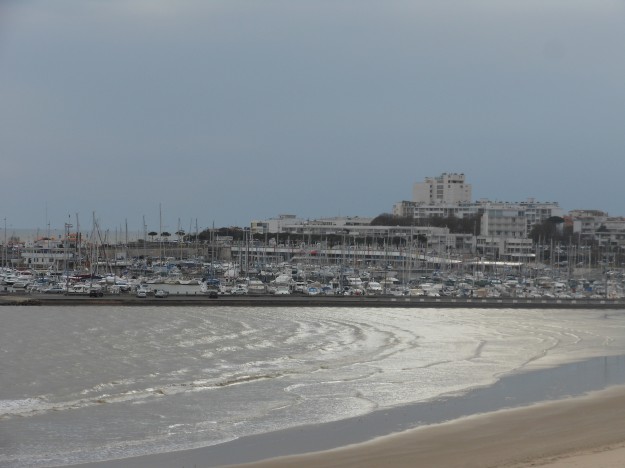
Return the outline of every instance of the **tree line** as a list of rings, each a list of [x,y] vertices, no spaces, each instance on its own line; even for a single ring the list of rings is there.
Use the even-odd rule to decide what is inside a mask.
[[[447,217],[437,216],[420,219],[398,216],[389,213],[382,213],[371,221],[370,226],[392,226],[439,227],[448,228],[450,233],[480,235],[481,231],[481,213],[461,218],[452,215]],[[580,241],[579,237],[573,235],[573,227],[565,224],[563,218],[555,216],[534,225],[528,235],[535,243],[547,244],[551,243],[576,244]],[[263,241],[268,238],[263,234],[255,234],[250,237],[249,230],[240,227],[232,226],[213,229],[206,229],[196,234],[188,234],[183,231],[179,231],[173,234],[184,242],[208,241],[217,237],[230,237],[235,241],[243,241],[249,238],[258,241]],[[345,234],[306,234],[306,242],[326,242],[330,245],[340,245],[345,239]],[[405,237],[387,238],[376,238],[372,236],[367,236],[374,243],[389,241],[397,245],[405,241]],[[167,231],[160,233],[161,239],[167,240],[172,234]],[[152,242],[159,233],[151,230],[148,234]],[[427,240],[424,235],[414,236],[420,242],[425,243]],[[295,241],[302,236],[296,234],[286,235]],[[270,237],[276,237],[273,233]],[[283,233],[280,237],[286,236]]]

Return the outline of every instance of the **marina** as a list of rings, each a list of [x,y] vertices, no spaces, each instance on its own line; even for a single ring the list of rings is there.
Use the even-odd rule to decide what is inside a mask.
[[[625,468],[625,214],[623,208],[625,93],[625,2],[364,2],[145,1],[22,0],[0,2],[1,115],[0,228],[0,468],[203,468],[244,465],[248,468]],[[605,452],[619,452],[608,464]]]
[[[170,242],[101,243],[69,231],[58,239],[42,239],[14,246],[0,271],[0,294],[40,296],[89,296],[93,298],[128,300],[133,297],[149,298],[157,293],[181,300],[190,296],[295,296],[349,302],[341,297],[367,297],[371,303],[404,301],[410,303],[442,301],[449,304],[499,301],[512,304],[558,303],[562,301],[572,304],[588,301],[605,304],[625,298],[625,274],[619,258],[598,250],[585,252],[581,257],[574,247],[553,249],[557,253],[544,258],[539,255],[523,261],[493,260],[469,254],[428,248],[417,241],[400,243],[347,242],[343,239],[309,243],[287,239],[284,244],[254,240],[216,239]]]

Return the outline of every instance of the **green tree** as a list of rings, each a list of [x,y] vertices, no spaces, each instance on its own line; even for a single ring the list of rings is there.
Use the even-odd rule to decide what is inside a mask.
[[[564,218],[553,216],[533,226],[530,232],[529,237],[536,243],[540,242],[547,243],[554,241],[561,241],[565,239],[565,233],[561,226],[564,222]]]

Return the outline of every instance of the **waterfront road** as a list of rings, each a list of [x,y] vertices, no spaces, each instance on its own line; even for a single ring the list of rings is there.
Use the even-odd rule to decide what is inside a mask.
[[[61,305],[66,306],[77,305],[110,306],[114,305],[125,306],[225,306],[248,307],[403,307],[426,308],[448,308],[452,307],[469,308],[583,308],[587,309],[600,308],[625,309],[625,299],[564,299],[542,298],[467,298],[445,297],[395,296],[321,296],[287,295],[282,296],[266,295],[247,295],[237,296],[221,295],[214,299],[202,294],[171,295],[165,298],[152,297],[138,298],[133,295],[108,295],[101,297],[93,297],[78,295],[20,294],[0,295],[0,305]]]

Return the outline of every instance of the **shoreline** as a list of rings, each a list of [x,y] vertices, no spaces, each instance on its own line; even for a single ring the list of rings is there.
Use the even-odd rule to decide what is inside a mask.
[[[266,467],[281,466],[334,466],[341,467],[380,466],[382,456],[385,466],[476,466],[501,466],[496,463],[521,462],[541,456],[555,456],[579,447],[586,448],[577,438],[571,446],[566,436],[579,434],[576,429],[569,435],[570,428],[587,427],[598,435],[588,440],[590,448],[625,442],[625,392],[625,356],[612,356],[565,364],[556,368],[540,369],[506,376],[491,386],[474,389],[464,394],[403,406],[383,409],[367,414],[343,420],[270,432],[242,438],[214,446],[78,465],[85,468],[112,468],[121,466],[134,468],[240,466]],[[475,464],[464,464],[468,447],[458,451],[464,444],[482,447],[472,455],[480,458]],[[582,418],[574,423],[569,422],[571,417]],[[543,435],[533,440],[533,432]],[[476,430],[489,435],[481,438]],[[613,411],[611,404],[619,405],[617,411]],[[535,444],[548,442],[547,448]],[[545,440],[554,437],[558,444]],[[545,417],[553,413],[553,420]],[[607,431],[598,430],[605,425]]]
[[[222,296],[212,298],[202,294],[178,294],[163,298],[156,298],[152,296],[145,298],[138,298],[132,295],[113,295],[101,297],[93,297],[77,295],[15,294],[0,294],[0,306],[51,306],[55,305],[70,306],[225,306],[248,307],[386,307],[431,308],[498,308],[593,309],[625,309],[625,299],[574,299],[520,298],[458,298],[454,297],[384,296],[308,296],[301,295],[279,296],[266,295]]]
[[[625,427],[622,423],[625,417],[625,385],[614,387],[567,399],[537,403],[526,407],[507,409],[465,417],[457,420],[417,428],[380,437],[367,442],[349,445],[330,450],[270,458],[248,463],[224,464],[217,466],[235,468],[316,468],[320,467],[347,468],[377,468],[381,466],[403,468],[444,466],[448,468],[527,468],[539,466],[546,468],[619,468],[625,465]],[[191,450],[72,466],[76,468],[118,468],[179,468],[186,467],[203,468],[214,466],[206,449]]]
[[[470,416],[457,420],[407,431],[379,438],[370,442],[343,447],[329,451],[275,458],[246,464],[229,465],[250,468],[312,467],[373,468],[379,466],[391,466],[397,468],[420,466],[527,468],[537,466],[548,468],[608,468],[625,466],[625,427],[622,423],[625,413],[625,386],[617,386],[578,397]]]

